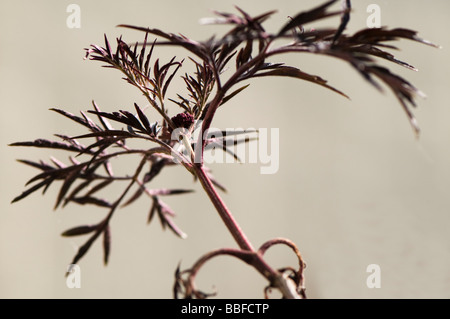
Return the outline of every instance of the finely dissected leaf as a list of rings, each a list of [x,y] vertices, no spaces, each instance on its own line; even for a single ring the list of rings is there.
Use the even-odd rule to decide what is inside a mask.
[[[125,124],[134,128],[144,133],[145,129],[142,125],[140,121],[131,113],[127,111],[113,112],[114,113],[101,112],[90,110],[87,112],[106,118]],[[104,132],[115,132],[118,130],[109,130],[107,131],[101,131]],[[111,136],[109,133],[105,133],[110,135]]]
[[[16,161],[36,168],[40,169],[44,171],[52,170],[55,168],[51,166],[42,161],[39,163],[28,160],[21,159]]]
[[[173,221],[167,214],[164,213],[159,216],[164,219],[164,223],[178,236],[183,239],[187,238],[187,234],[184,233]]]
[[[235,45],[229,44],[227,43],[223,44],[220,50],[220,54],[218,58],[217,57],[218,64],[218,68],[219,72],[223,72],[224,68],[228,65],[229,61],[237,54],[237,51],[233,49],[239,46],[239,43],[236,41]]]
[[[81,183],[73,189],[71,193],[67,196],[66,197],[63,204],[63,207],[67,205],[71,200],[77,196],[77,194],[87,187],[93,180],[91,179],[89,179]]]
[[[238,94],[248,87],[249,87],[250,84],[246,84],[248,85],[243,86],[238,89],[237,89],[228,95],[223,98],[221,104],[222,105],[229,101],[231,99]]]
[[[132,127],[137,129],[143,132],[145,132],[145,128],[143,127],[141,123],[131,112],[125,111],[121,111],[121,113],[125,115],[127,117],[129,125]]]
[[[103,153],[111,144],[107,143],[106,143],[101,146],[98,149],[92,156],[90,160],[87,164],[85,168],[86,172],[88,174],[95,171],[97,167],[108,162],[108,160],[103,156],[99,158],[99,155]],[[100,162],[96,162],[97,160]],[[96,163],[95,165],[94,163],[95,161]]]
[[[156,213],[158,215],[162,228],[164,229],[168,227],[178,236],[183,239],[187,237],[187,235],[173,222],[174,221],[170,218],[176,215],[169,206],[160,200],[158,196],[152,196],[153,202],[148,216],[147,223],[150,223]]]
[[[166,91],[167,93],[168,88],[174,77],[184,61],[183,59],[181,62],[171,63],[169,66],[177,65],[175,69],[169,77],[165,82],[165,83],[162,90],[162,95],[163,99],[166,95]]]
[[[310,22],[325,18],[331,16],[338,15],[342,12],[337,12],[329,13],[325,11],[334,3],[338,0],[331,0],[311,10],[304,12],[302,12],[291,19],[292,20],[288,23],[280,30],[279,35],[283,35],[288,31],[297,27],[305,24]]]
[[[315,76],[304,72],[294,67],[288,66],[280,66],[272,70],[261,72],[254,75],[251,77],[275,76],[283,76],[296,78],[314,83],[327,88],[347,98],[350,98],[346,94],[326,84],[327,81],[318,76]]]
[[[158,201],[156,197],[154,197],[153,200],[152,206],[151,206],[147,220],[147,224],[149,224],[153,218],[159,206]]]
[[[175,280],[173,288],[173,293],[174,299],[178,299],[179,294],[183,292],[183,280],[181,277],[181,272],[180,270],[181,262],[180,262],[177,267],[175,273]]]
[[[111,57],[113,56],[111,47],[107,38],[106,34],[104,34],[105,48],[108,56]]]
[[[239,130],[225,130],[219,131],[210,129],[209,131],[208,129],[208,134],[206,135],[206,139],[210,139],[212,138],[219,139],[223,139],[232,136],[244,135],[246,134],[257,133],[260,131],[255,129]]]
[[[236,69],[237,69],[242,65],[247,62],[251,59],[251,55],[253,47],[253,40],[251,39],[246,42],[246,46],[240,50],[236,58]]]
[[[226,187],[224,185],[217,181],[216,177],[215,179],[211,174],[208,174],[209,179],[210,179],[214,186],[215,186],[221,190],[222,191],[226,193],[227,191]]]
[[[394,55],[375,47],[370,45],[363,45],[356,47],[352,48],[353,53],[354,52],[358,52],[366,54],[371,55],[385,59],[400,65],[414,71],[418,70],[413,66],[405,62],[399,60],[394,57]]]
[[[72,228],[69,229],[63,232],[61,235],[62,236],[66,237],[84,235],[90,233],[98,229],[99,225],[82,225],[84,226],[79,226]]]
[[[146,33],[145,36],[143,44],[141,50],[140,55],[139,53],[138,65],[141,70],[143,69],[143,65],[144,61],[146,47],[148,42],[147,41],[148,33]]]
[[[97,192],[109,185],[113,182],[113,179],[110,179],[103,181],[99,183],[96,185],[86,193],[86,196],[88,196],[92,195]]]
[[[33,141],[21,142],[16,142],[8,145],[11,146],[24,146],[42,148],[63,149],[62,150],[78,152],[83,151],[83,148],[79,146],[72,144],[65,143],[43,139],[37,139]]]
[[[153,198],[156,196],[160,196],[177,195],[182,194],[189,193],[193,192],[193,190],[185,189],[148,189],[144,186],[139,187],[136,191],[122,206],[123,207],[127,206],[139,199],[142,194],[145,193]]]
[[[200,59],[207,60],[208,58],[205,48],[200,43],[187,38],[169,33],[164,32],[158,29],[154,29],[135,26],[125,24],[121,24],[117,26],[136,30],[144,32],[153,34],[166,39],[167,41],[162,42],[160,41],[155,43],[155,45],[171,45],[180,46],[193,53],[199,57]]]
[[[153,69],[154,77],[158,84],[161,84],[161,70],[159,66],[159,59],[156,59],[156,60],[154,64]]]
[[[80,259],[86,254],[92,245],[101,233],[97,230],[91,238],[87,241],[78,249],[77,253],[73,259],[71,263],[72,264],[77,264]]]
[[[176,104],[182,108],[186,112],[191,114],[192,112],[192,110],[190,106],[190,102],[189,101],[178,94],[177,95],[181,101],[177,101],[170,98],[168,100]]]
[[[130,137],[128,138],[136,137],[136,135],[132,134],[127,131],[119,130],[110,130],[108,131],[103,131],[86,134],[73,137],[71,138],[73,139],[77,139],[95,137]]]
[[[98,118],[104,129],[105,130],[112,130],[112,127],[107,120],[103,117],[97,114]],[[101,112],[99,108],[95,102],[96,101],[92,101],[93,106],[96,112]]]
[[[134,202],[138,199],[140,198],[140,197],[144,192],[144,187],[141,187],[136,190],[136,192],[121,206],[123,207],[127,206]]]
[[[75,115],[60,109],[53,108],[49,109],[63,115],[68,118],[90,129],[91,130],[93,130],[93,127],[85,118],[79,117]]]
[[[157,212],[163,227],[164,228],[167,226],[178,236],[184,239],[188,236],[175,224],[171,218],[175,216],[175,214],[171,208],[166,204],[160,200],[158,198],[158,205]]]
[[[147,133],[151,135],[153,134],[152,130],[151,129],[150,123],[145,115],[139,106],[135,103],[134,104],[135,108],[137,112],[139,118]]]
[[[65,142],[66,142],[81,150],[85,149],[85,146],[80,143],[76,140],[75,139],[71,139],[70,136],[62,134],[54,134],[55,136],[59,138]]]
[[[53,163],[54,163],[56,167],[62,169],[62,168],[66,168],[67,167],[64,163],[53,157],[50,158]]]
[[[110,256],[111,238],[110,227],[111,226],[107,225],[104,230],[103,233],[103,242],[104,260],[104,264],[106,265],[108,264],[109,254]]]
[[[104,150],[110,146],[124,140],[126,138],[124,137],[107,137],[100,139],[87,147],[76,156],[79,156],[87,152],[91,153],[92,155],[91,161],[92,160],[93,160]],[[96,147],[100,147],[99,148],[95,153],[92,149]],[[105,131],[108,132],[112,132],[110,131]]]
[[[416,134],[419,134],[420,130],[417,124],[417,122],[411,111],[409,109],[406,103],[407,102],[413,106],[416,106],[414,99],[416,95],[423,96],[425,95],[407,81],[401,77],[397,75],[390,72],[387,68],[373,66],[368,69],[368,72],[376,76],[381,80],[389,87],[390,87],[394,94],[398,99],[402,107],[406,113],[414,130]]]
[[[400,38],[412,40],[418,42],[435,47],[439,48],[439,46],[432,43],[417,36],[418,32],[413,30],[402,28],[396,28],[391,30],[384,28],[372,28],[368,29],[364,29],[356,33],[348,39],[350,42],[360,44],[366,44],[377,45],[381,42],[392,41]]]
[[[77,165],[81,164],[81,162],[76,160],[74,157],[70,156],[69,159],[73,165]]]
[[[234,150],[229,149],[224,142],[225,141],[218,142],[212,141],[208,141],[205,147],[205,151],[212,150],[212,149],[216,150],[220,148],[220,149],[226,153],[230,154],[237,162],[242,163],[241,159],[240,158],[234,151]]]
[[[227,137],[223,138],[208,140],[206,145],[205,147],[205,151],[207,150],[220,148],[223,151],[229,154],[237,161],[241,163],[242,163],[241,159],[239,157],[235,152],[234,149],[227,147],[230,146],[234,146],[238,144],[245,143],[255,140],[259,140],[258,139],[257,137],[247,137],[243,139],[237,140],[233,138],[234,139],[227,139],[225,138]]]
[[[54,209],[56,209],[64,198],[64,197],[68,191],[72,184],[79,176],[81,169],[80,167],[79,169],[75,169],[69,172],[66,177],[64,182],[60,189],[60,191],[57,197],[56,203],[55,204]]]
[[[176,195],[190,193],[194,192],[194,190],[186,189],[153,189],[148,191],[149,195],[154,196],[161,196]]]
[[[50,184],[53,180],[49,178],[46,179],[35,185],[26,190],[20,195],[14,198],[11,202],[12,203],[14,203],[26,197],[35,191],[41,188],[42,187],[50,185]]]
[[[100,224],[78,226],[63,232],[62,236],[74,236],[93,233],[87,242],[80,247],[72,263],[77,263],[87,252],[98,237],[103,234],[104,263],[107,264],[110,253],[111,238],[109,222],[113,214],[134,184],[138,184],[139,188],[122,206],[132,204],[145,193],[153,199],[147,222],[156,214],[163,228],[168,228],[182,238],[187,237],[173,221],[175,213],[160,197],[188,193],[193,190],[180,189],[151,189],[146,186],[167,166],[176,164],[170,160],[177,142],[170,140],[170,130],[180,126],[165,107],[166,96],[169,86],[185,60],[177,61],[175,56],[166,63],[159,59],[150,62],[155,45],[179,46],[192,53],[195,70],[181,77],[188,93],[177,94],[178,102],[168,98],[196,120],[196,126],[207,130],[214,117],[216,109],[244,90],[248,85],[237,88],[239,82],[258,77],[281,76],[305,80],[322,86],[347,97],[344,93],[328,85],[326,80],[304,72],[297,68],[279,63],[272,64],[265,61],[274,56],[288,52],[321,54],[339,58],[349,63],[367,80],[381,90],[381,82],[391,89],[405,111],[415,131],[420,131],[410,108],[415,106],[415,97],[422,93],[404,79],[377,64],[378,57],[416,71],[413,66],[396,58],[384,50],[396,48],[390,42],[401,38],[436,46],[418,37],[415,31],[399,28],[391,30],[384,28],[366,29],[349,36],[344,33],[350,18],[351,0],[342,0],[342,10],[334,12],[328,10],[338,0],[331,0],[313,9],[296,15],[275,34],[267,33],[262,24],[274,11],[253,17],[237,6],[239,14],[215,13],[220,17],[214,22],[232,24],[232,29],[220,38],[214,36],[200,43],[186,37],[154,29],[123,25],[119,26],[145,32],[144,43],[127,44],[121,37],[116,39],[117,45],[114,51],[104,34],[105,47],[93,45],[88,49],[86,57],[103,62],[105,67],[113,68],[122,72],[126,81],[140,90],[149,103],[162,117],[161,126],[156,121],[152,124],[139,106],[134,102],[135,111],[102,112],[92,100],[94,110],[88,112],[97,116],[99,125],[95,123],[82,111],[80,117],[59,109],[52,110],[84,126],[89,133],[73,137],[59,134],[62,142],[39,139],[28,142],[18,142],[10,145],[52,148],[83,154],[91,159],[81,164],[73,157],[69,166],[52,157],[50,165],[43,162],[20,161],[41,171],[26,184],[37,183],[12,200],[17,201],[42,188],[44,193],[55,180],[62,182],[56,201],[55,208],[70,202],[109,208],[109,214]],[[219,138],[211,131],[203,141],[201,152],[216,146],[239,160],[231,146],[251,141],[255,137],[237,139],[230,136],[249,132],[232,132],[220,131]],[[134,174],[117,177],[113,176],[110,159],[125,154],[135,154],[144,157]],[[114,181],[125,180],[130,183],[120,197],[111,202],[100,198],[99,193]],[[342,17],[338,28],[304,30],[303,25],[338,15]],[[157,142],[157,148],[134,149],[124,141],[129,138],[137,138],[147,142]],[[183,164],[197,179],[199,174],[196,165],[187,159]],[[206,167],[202,167],[213,185],[225,191],[224,187],[214,179]],[[94,138],[94,142],[87,147],[77,142],[78,138]],[[124,124],[127,130],[114,130],[108,120]],[[142,167],[147,163],[152,163],[150,170],[141,179]],[[109,154],[106,149],[113,146],[121,147],[119,152]],[[159,41],[148,42],[149,34],[164,39]],[[97,172],[99,167],[105,168],[107,177]],[[196,291],[194,296],[207,297],[203,292]],[[182,281],[177,281],[176,291],[180,292]],[[177,280],[184,274],[177,268]],[[276,47],[279,42],[274,40],[290,42]],[[189,146],[198,149],[194,140]],[[228,67],[233,58],[234,67]],[[289,267],[279,271],[283,274]]]
[[[84,112],[80,111],[80,112],[85,120],[86,121],[86,125],[91,129],[91,131],[95,132],[97,131],[101,131],[101,128],[90,119]]]
[[[71,198],[71,200],[69,200],[78,204],[83,205],[89,204],[101,207],[111,208],[113,205],[109,202],[106,200],[97,198],[90,196],[82,196],[84,197],[79,197]]]
[[[333,43],[335,43],[339,38],[342,34],[346,28],[348,23],[349,23],[350,18],[351,2],[350,0],[343,0],[342,2],[343,4],[341,16],[341,22],[335,34],[333,39]]]
[[[153,162],[149,172],[147,172],[144,176],[143,183],[147,183],[151,181],[155,177],[158,175],[167,163],[167,161],[165,160],[159,160],[155,162]]]

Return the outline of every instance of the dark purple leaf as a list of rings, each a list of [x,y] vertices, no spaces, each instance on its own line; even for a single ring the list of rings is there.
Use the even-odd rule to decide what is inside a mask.
[[[20,159],[21,160],[16,160],[19,162],[36,168],[40,169],[44,171],[52,170],[55,168],[41,161],[42,162],[38,163],[32,161]]]
[[[357,52],[375,56],[391,61],[407,68],[416,71],[418,70],[413,66],[405,62],[399,60],[394,57],[394,55],[379,49],[373,46],[369,45],[363,45],[361,46],[352,48],[352,52]]]
[[[139,106],[135,103],[134,104],[135,108],[137,112],[139,118],[141,122],[144,127],[146,132],[150,135],[153,133],[150,126],[150,122],[149,122],[147,117],[143,112]]]
[[[113,205],[109,202],[103,199],[101,199],[89,196],[86,196],[82,197],[76,197],[69,200],[78,204],[83,205],[89,204],[101,207],[111,208],[112,206]]]
[[[133,114],[127,111],[123,111],[110,113],[93,111],[94,110],[90,110],[87,112],[106,118],[128,125],[137,129],[141,131],[145,131],[141,124]],[[110,130],[106,132],[113,131],[115,130]]]
[[[193,190],[185,189],[151,189],[153,190],[149,190],[150,195],[155,196],[161,196],[176,195],[190,193],[194,192]]]
[[[80,111],[80,112],[85,120],[86,122],[86,123],[91,130],[91,131],[95,132],[98,131],[102,131],[100,127],[96,124],[88,117],[86,115],[84,112]]]
[[[78,226],[67,230],[62,233],[61,236],[67,237],[74,236],[84,235],[92,232],[98,229],[99,225],[84,225],[82,226]]]
[[[77,139],[95,137],[127,137],[129,138],[136,137],[136,135],[132,134],[127,131],[119,130],[110,130],[108,131],[103,131],[86,134],[73,137],[71,138],[73,139]]]
[[[155,198],[154,196],[153,201],[147,220],[148,225],[149,224],[153,218],[155,214],[155,213],[158,209],[159,205],[158,201],[156,197]]]
[[[162,91],[162,97],[164,98],[166,94],[168,88],[172,80],[184,61],[183,59],[181,62],[173,63],[170,65],[176,65],[176,67],[175,69],[169,77],[165,83],[163,88]]]
[[[155,45],[169,45],[180,46],[193,53],[202,59],[207,61],[208,57],[205,49],[201,43],[188,39],[187,38],[164,32],[158,29],[153,29],[135,26],[123,24],[117,26],[136,30],[144,32],[153,34],[166,39],[167,41],[160,42],[155,42]]]
[[[112,127],[107,120],[103,117],[97,114],[98,118],[100,122],[104,128],[104,130],[112,130]],[[101,112],[99,108],[95,102],[96,101],[92,101],[93,106],[96,112]]]
[[[237,89],[228,95],[223,98],[221,104],[222,105],[229,101],[231,99],[242,91],[248,87],[249,87],[250,84],[246,84],[248,85],[243,86],[238,89]]]
[[[178,236],[183,239],[187,238],[187,236],[173,221],[168,215],[163,213],[164,214],[160,214],[160,217],[164,218],[164,223]]]
[[[327,8],[336,2],[338,0],[331,0],[311,10],[304,12],[302,12],[291,19],[292,20],[288,23],[280,30],[279,35],[283,35],[288,31],[292,29],[310,22],[322,19],[328,17],[340,14],[342,12],[336,12],[330,13],[326,12]]]
[[[14,198],[11,203],[14,203],[26,197],[35,191],[41,188],[41,187],[49,185],[52,181],[52,179],[48,178],[41,181],[41,182],[26,190],[20,195]]]
[[[145,129],[136,117],[131,113],[127,111],[119,111],[124,115],[125,115],[128,120],[128,125],[142,132],[145,132]]]
[[[103,242],[104,260],[104,264],[106,265],[108,264],[109,254],[110,256],[111,238],[110,227],[111,226],[107,225],[104,230],[103,233]]]
[[[86,119],[79,117],[63,110],[54,108],[49,109],[53,111],[54,111],[84,126],[92,130],[92,126],[86,120]]]
[[[103,181],[94,186],[93,188],[86,193],[86,196],[90,196],[104,188],[112,183],[113,179],[110,179]]]
[[[75,146],[76,145],[53,141],[52,141],[44,139],[37,139],[33,141],[21,142],[16,142],[8,145],[11,146],[25,146],[30,147],[45,148],[60,149],[70,151],[79,152],[83,150],[83,148]]]
[[[111,47],[107,38],[106,34],[104,34],[105,48],[108,56],[111,57],[113,56]]]
[[[349,0],[342,0],[342,4],[341,22],[335,34],[333,40],[333,44],[337,41],[344,31],[350,19],[351,1]]]
[[[67,174],[67,175],[62,186],[61,187],[59,192],[57,198],[54,208],[55,209],[57,209],[59,205],[75,180],[79,177],[80,171],[82,169],[76,169],[71,171]]]
[[[94,156],[91,158],[96,158],[101,151],[102,151],[113,144],[114,144],[125,139],[124,137],[105,137],[90,145],[80,152],[77,156],[79,156],[87,152],[88,152]],[[94,148],[99,146],[99,150],[95,151],[95,152],[91,150]],[[104,132],[112,132],[110,131],[101,131]],[[98,151],[101,150],[100,152]]]
[[[138,199],[144,192],[144,187],[141,187],[136,190],[136,191],[123,205],[122,203],[122,207],[128,206],[129,205]]]
[[[382,42],[395,40],[399,38],[407,39],[411,40],[435,47],[440,47],[432,43],[417,36],[417,31],[409,30],[411,29],[398,28],[390,30],[383,28],[371,28],[369,29],[364,29],[356,33],[348,39],[351,43],[364,44],[369,44],[374,45]]]
[[[89,186],[89,185],[93,180],[91,179],[87,179],[89,180],[84,181],[75,187],[69,195],[67,196],[66,197],[63,204],[63,207],[67,205],[71,200],[75,198],[78,194],[80,192],[84,189]]]
[[[319,85],[329,89],[347,98],[350,98],[346,94],[326,84],[327,81],[318,76],[315,76],[304,72],[294,67],[286,66],[281,66],[277,68],[270,71],[267,71],[254,74],[253,77],[274,76],[281,76],[292,77],[311,82]]]
[[[248,40],[247,39],[245,47],[241,49],[236,57],[236,63],[237,63],[236,67],[237,69],[242,65],[249,61],[251,59],[251,55],[253,47],[253,43],[252,39]]]
[[[71,263],[72,264],[77,264],[80,259],[86,254],[92,245],[101,233],[97,230],[92,237],[91,237],[79,248],[77,253],[73,259]]]

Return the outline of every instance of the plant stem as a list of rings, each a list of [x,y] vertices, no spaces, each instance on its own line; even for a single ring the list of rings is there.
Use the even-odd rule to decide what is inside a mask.
[[[295,288],[282,274],[275,270],[266,263],[262,257],[262,255],[255,250],[250,242],[217,192],[201,164],[192,165],[196,174],[205,191],[209,197],[229,231],[239,246],[243,251],[247,251],[253,253],[253,258],[250,264],[261,273],[264,277],[268,279],[271,284],[279,289],[285,298],[292,299],[296,299],[300,298]]]
[[[223,221],[229,230],[231,234],[239,246],[243,250],[254,251],[253,247],[234,218],[217,192],[212,183],[210,179],[205,172],[202,166],[194,165],[196,174],[200,181],[204,189],[218,212]]]

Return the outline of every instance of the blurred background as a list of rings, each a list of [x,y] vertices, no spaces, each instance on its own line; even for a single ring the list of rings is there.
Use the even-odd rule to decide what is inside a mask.
[[[279,171],[272,175],[260,175],[260,164],[213,164],[214,175],[229,189],[223,198],[254,245],[258,246],[275,236],[289,238],[297,244],[307,262],[306,279],[307,294],[311,298],[450,298],[450,110],[447,95],[449,87],[450,2],[444,0],[426,1],[375,1],[357,0],[348,32],[366,27],[368,5],[375,3],[381,7],[381,23],[390,27],[405,27],[420,31],[419,35],[442,46],[441,50],[403,40],[396,57],[418,67],[418,73],[391,64],[391,70],[406,78],[428,95],[414,111],[422,131],[420,138],[416,139],[402,109],[390,92],[381,95],[345,63],[325,57],[287,55],[283,61],[323,77],[350,96],[351,101],[311,83],[279,78],[255,80],[250,87],[220,110],[212,126],[220,128],[280,128]],[[122,34],[127,42],[143,40],[143,33],[116,28],[121,23],[158,28],[201,40],[226,30],[224,26],[199,25],[199,19],[212,16],[210,9],[234,13],[234,4],[254,15],[274,9],[279,11],[265,24],[268,31],[276,31],[287,21],[287,17],[317,5],[318,1],[217,0],[187,1],[77,1],[81,11],[81,28],[67,28],[69,1],[18,1],[0,2],[0,105],[1,109],[0,208],[0,298],[171,298],[174,273],[179,262],[182,269],[188,268],[204,253],[217,248],[236,246],[201,188],[182,168],[167,168],[154,182],[155,187],[195,188],[196,193],[165,199],[178,214],[175,221],[189,236],[181,240],[155,222],[147,226],[146,219],[151,203],[147,198],[117,212],[112,222],[112,246],[109,266],[103,266],[101,244],[97,242],[79,264],[81,268],[81,288],[68,289],[64,274],[78,247],[87,237],[62,238],[59,234],[71,227],[100,221],[107,212],[100,208],[72,205],[52,211],[58,188],[53,184],[44,197],[38,192],[11,206],[10,201],[24,190],[24,183],[38,171],[18,163],[16,159],[48,159],[52,155],[67,163],[67,155],[40,149],[6,147],[12,142],[54,137],[55,132],[70,135],[83,134],[82,128],[47,109],[55,107],[74,113],[90,109],[92,99],[106,112],[132,108],[134,102],[145,104],[141,94],[121,80],[120,72],[102,68],[98,62],[83,60],[85,48],[92,44],[103,44],[104,33],[112,40]],[[198,286],[204,291],[217,291],[220,298],[262,298],[266,280],[247,265],[225,256],[208,263],[198,277]],[[268,252],[267,259],[275,268],[297,263],[289,249],[278,247]],[[381,287],[370,289],[366,284],[370,263],[381,267]],[[167,62],[174,54],[183,59],[186,53],[157,48],[155,54]],[[331,27],[339,23],[338,17],[323,22]]]

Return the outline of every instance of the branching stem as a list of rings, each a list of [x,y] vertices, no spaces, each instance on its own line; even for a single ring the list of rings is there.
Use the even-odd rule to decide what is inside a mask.
[[[193,165],[194,171],[208,196],[231,234],[239,246],[244,251],[251,252],[253,257],[249,263],[259,272],[274,286],[279,289],[285,298],[290,299],[298,299],[300,297],[296,291],[289,282],[290,279],[285,278],[282,274],[275,270],[266,263],[261,254],[254,249],[251,243],[234,218],[217,192],[208,176],[201,165]]]

